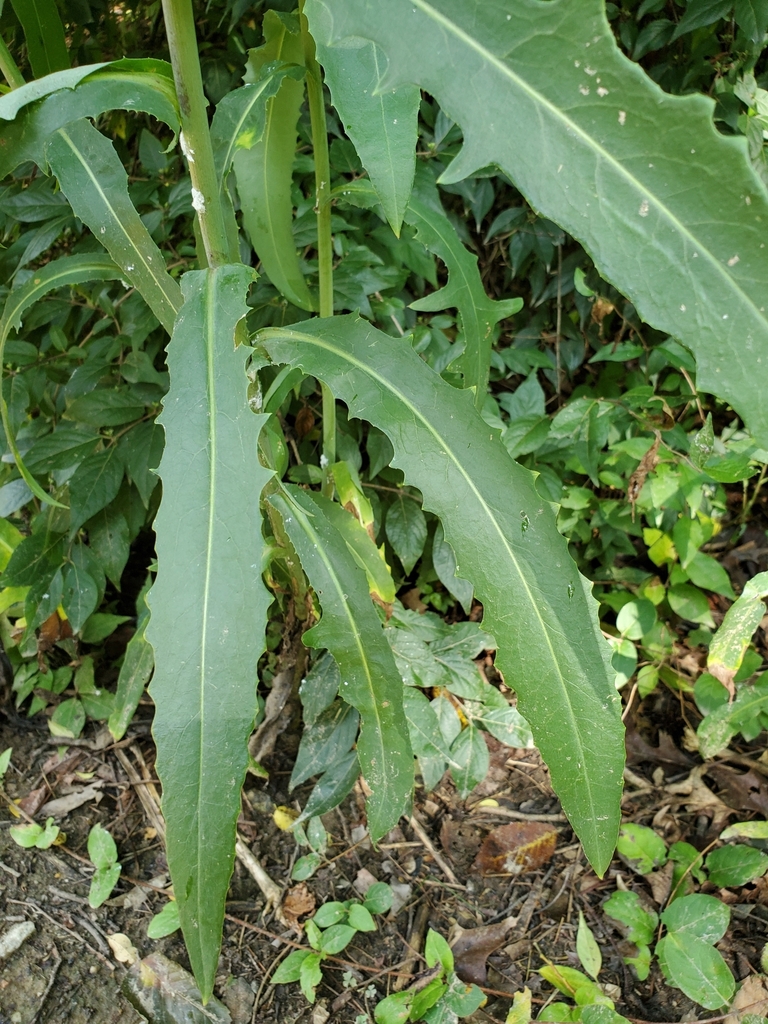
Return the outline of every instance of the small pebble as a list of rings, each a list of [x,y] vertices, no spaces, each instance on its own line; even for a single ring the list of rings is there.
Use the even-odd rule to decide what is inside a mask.
[[[18,949],[35,931],[35,927],[33,923],[29,921],[25,921],[10,927],[0,938],[0,960],[5,959]]]

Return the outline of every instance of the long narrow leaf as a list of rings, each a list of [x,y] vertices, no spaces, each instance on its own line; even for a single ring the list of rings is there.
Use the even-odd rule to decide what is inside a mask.
[[[444,287],[411,304],[412,308],[422,311],[433,311],[455,306],[459,311],[466,346],[457,363],[463,374],[465,387],[475,387],[475,405],[481,409],[486,395],[494,327],[501,320],[519,311],[522,306],[522,299],[493,300],[488,297],[483,286],[475,256],[465,248],[444,211],[431,172],[423,166],[417,174],[415,187],[405,214],[407,222],[417,228],[417,238],[444,261],[449,271],[449,281]]]
[[[768,194],[748,161],[746,139],[721,136],[713,126],[713,100],[701,95],[666,95],[639,67],[620,53],[606,18],[604,0],[517,0],[513,3],[469,3],[458,0],[307,0],[306,16],[324,44],[352,37],[375,41],[388,56],[387,89],[416,83],[436,97],[445,113],[464,128],[464,147],[442,178],[453,183],[492,163],[504,169],[535,207],[584,243],[603,275],[630,298],[645,321],[685,342],[697,356],[698,386],[731,402],[763,445],[768,445],[768,404],[764,400],[768,380],[768,260],[764,229],[768,221]]]
[[[49,292],[65,286],[92,280],[116,280],[122,277],[121,271],[107,255],[89,254],[61,258],[42,267],[22,286],[13,290],[8,296],[0,320],[0,367],[4,365],[4,349],[10,331],[20,327],[24,313],[32,304]],[[7,441],[20,473],[32,491],[39,499],[59,507],[64,507],[45,492],[24,464],[15,442],[9,420],[7,407],[4,396],[0,387],[0,413]]]
[[[128,195],[126,172],[111,143],[85,120],[79,120],[57,130],[46,147],[46,157],[76,215],[91,228],[94,235],[107,249],[126,277],[137,289],[168,332],[172,330],[175,316],[181,306],[181,292],[177,283],[167,272],[162,254],[151,238]]]
[[[395,451],[394,463],[423,491],[425,506],[439,515],[457,560],[457,572],[473,582],[484,607],[483,627],[497,638],[499,665],[509,685],[518,692],[520,711],[531,724],[536,741],[550,768],[554,786],[596,872],[604,871],[611,858],[618,830],[624,750],[617,695],[605,663],[606,645],[599,637],[595,605],[556,527],[553,507],[536,491],[533,475],[512,460],[473,407],[471,397],[445,383],[408,346],[381,333],[360,318],[352,315],[305,322],[299,329],[267,329],[258,336],[275,361],[295,364],[326,383],[348,406],[352,416],[366,418],[389,436]]]
[[[10,0],[24,30],[29,60],[34,75],[38,78],[68,67],[70,63],[63,27],[55,0]]]
[[[106,64],[91,65],[52,74],[0,97],[0,118],[8,122],[2,125],[3,144],[0,148],[0,178],[10,173],[21,163],[29,161],[45,166],[45,146],[52,134],[67,124],[82,117],[94,118],[109,110],[118,109],[147,112],[164,123],[175,133],[179,130],[178,104],[170,65],[163,61],[148,59],[126,59]]]
[[[158,751],[158,770],[163,786],[163,810],[167,824],[167,854],[186,944],[201,991],[209,997],[215,980],[226,894],[233,865],[240,792],[248,762],[247,738],[256,713],[257,661],[263,649],[269,595],[261,581],[263,540],[259,510],[260,492],[271,474],[257,462],[258,435],[266,417],[252,414],[246,399],[245,350],[234,346],[235,327],[247,312],[245,297],[254,272],[240,264],[189,273],[183,279],[184,302],[168,348],[170,387],[161,417],[167,439],[159,471],[163,484],[163,500],[155,522],[159,571],[148,600],[152,614],[146,633],[156,655],[151,693],[157,707],[153,729]]]
[[[264,67],[257,81],[243,86],[227,94],[217,106],[211,128],[211,139],[219,188],[220,201],[224,208],[231,250],[237,254],[237,228],[232,201],[227,186],[227,178],[237,151],[250,149],[263,138],[268,101],[276,95],[286,74],[301,79],[304,73],[303,68],[274,63]]]
[[[300,267],[293,235],[292,169],[295,157],[297,134],[296,126],[303,98],[303,83],[285,77],[278,93],[268,104],[265,127],[261,140],[250,148],[236,151],[233,162],[242,211],[243,225],[267,275],[278,290],[300,308],[313,309],[313,302]],[[274,61],[303,65],[304,54],[296,16],[267,10],[263,20],[264,46],[250,51],[246,82],[256,81],[264,66]]]
[[[399,236],[414,177],[416,144],[418,133],[418,114],[421,97],[418,87],[408,86],[398,90],[376,91],[385,71],[386,60],[381,50],[374,45],[361,42],[358,47],[333,48],[317,43],[317,56],[325,71],[325,77],[334,104],[379,197],[385,214],[395,234]]]
[[[241,149],[248,150],[263,137],[266,120],[267,103],[279,92],[286,73],[297,81],[303,78],[304,70],[296,66],[274,63],[264,67],[257,81],[245,85],[227,94],[217,106],[211,127],[211,138],[214,151],[215,167],[220,186],[224,187],[224,179],[231,166],[236,152]]]
[[[119,673],[113,710],[108,719],[108,728],[115,742],[122,739],[132,719],[154,667],[154,653],[152,647],[146,638],[146,630],[149,620],[149,611],[146,601],[146,596],[151,580],[149,576],[137,600],[137,614],[136,631],[127,645],[123,662]]]
[[[343,537],[332,524],[333,514],[349,515],[320,495],[307,493],[296,487],[287,487],[285,495],[275,494],[268,500],[280,512],[286,530],[322,606],[323,614],[320,623],[304,634],[304,641],[311,646],[328,648],[337,663],[341,674],[341,696],[361,713],[361,729],[357,752],[363,776],[371,791],[367,804],[368,828],[372,839],[377,840],[394,826],[411,803],[414,775],[414,764],[403,707],[403,684],[378,616],[370,599],[366,576],[358,566]]]

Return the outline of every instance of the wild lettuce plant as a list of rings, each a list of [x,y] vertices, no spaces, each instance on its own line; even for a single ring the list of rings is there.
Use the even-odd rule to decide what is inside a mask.
[[[337,400],[388,438],[396,466],[440,521],[457,582],[466,580],[484,607],[483,628],[496,639],[498,665],[548,764],[554,786],[596,872],[606,870],[619,829],[623,742],[614,675],[588,583],[579,573],[533,474],[516,463],[482,415],[495,326],[520,308],[516,300],[492,301],[440,203],[429,161],[416,161],[417,118],[422,88],[464,129],[464,147],[440,179],[450,184],[487,165],[500,167],[536,207],[582,241],[604,276],[627,294],[647,321],[679,338],[697,357],[700,386],[731,402],[763,445],[768,443],[762,360],[766,337],[768,195],[749,163],[745,141],[717,135],[708,98],[667,96],[617,49],[600,0],[503,0],[489,5],[470,0],[308,0],[295,15],[265,14],[263,47],[251,52],[245,83],[221,99],[209,123],[190,0],[162,0],[171,64],[148,58],[69,68],[60,25],[36,43],[37,80],[25,83],[4,47],[0,60],[10,90],[0,100],[2,174],[30,161],[54,176],[73,213],[92,233],[95,251],[53,259],[10,292],[0,323],[0,349],[37,300],[56,289],[88,281],[123,280],[139,293],[167,333],[170,386],[163,402],[162,502],[156,520],[158,571],[141,625],[154,652],[155,727],[171,875],[182,929],[201,991],[210,996],[215,975],[251,729],[257,712],[257,674],[271,600],[262,572],[279,556],[305,594],[304,571],[323,613],[304,641],[330,651],[339,668],[339,693],[360,714],[360,737],[334,779],[337,799],[362,775],[367,785],[369,831],[375,841],[410,805],[415,769],[400,673],[370,595],[380,585],[381,561],[359,510],[355,520],[335,502],[350,474],[336,451]],[[323,74],[337,115],[368,174],[343,190],[345,199],[380,211],[397,236],[405,222],[449,270],[446,285],[412,304],[417,311],[458,310],[464,347],[443,378],[409,344],[381,332],[359,313],[335,317],[332,191]],[[178,135],[189,174],[199,267],[177,281],[131,198],[126,171],[111,140],[93,124],[109,110],[146,111]],[[131,457],[109,443],[90,455],[86,470],[51,481],[46,461],[24,464],[5,391],[1,410],[7,443],[23,480],[48,513],[10,557],[7,580],[28,586],[29,623],[52,594],[31,584],[102,507],[94,494],[117,493]],[[315,491],[282,483],[285,441],[274,411],[306,374],[322,384],[323,448]],[[291,183],[298,113],[307,94],[315,176],[317,291],[310,287],[294,240]],[[248,299],[257,274],[241,260],[240,233],[251,242],[267,275],[297,312],[294,322],[250,333]],[[55,595],[80,608],[77,629],[99,590],[98,572],[81,549]],[[119,425],[145,414],[131,388],[117,387],[105,398]],[[129,699],[137,701],[147,674],[143,648],[135,648],[135,680]]]

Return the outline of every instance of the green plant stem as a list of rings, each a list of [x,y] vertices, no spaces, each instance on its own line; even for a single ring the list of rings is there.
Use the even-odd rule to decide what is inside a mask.
[[[742,524],[745,523],[751,512],[763,484],[765,480],[768,469],[768,465],[762,465],[759,477],[754,487],[752,495],[748,502],[746,499],[746,488],[744,494],[744,500],[741,518]]]
[[[241,261],[230,250],[221,206],[207,116],[207,101],[204,94],[200,68],[193,10],[191,0],[163,0],[163,10],[167,37],[180,109],[182,131],[181,144],[188,163],[192,185],[193,205],[198,215],[199,226],[208,265],[214,266]]]
[[[333,317],[333,257],[331,223],[330,170],[326,118],[321,70],[315,55],[315,46],[304,15],[302,0],[300,7],[301,29],[305,56],[307,92],[312,134],[315,168],[317,229],[318,235],[319,301],[319,317]],[[331,469],[336,459],[336,415],[335,398],[325,384],[321,385],[323,420],[323,480],[322,493],[332,499],[334,487]]]
[[[12,90],[20,87],[26,84],[24,79],[15,62],[4,40],[0,36],[0,70],[5,78],[9,86]]]

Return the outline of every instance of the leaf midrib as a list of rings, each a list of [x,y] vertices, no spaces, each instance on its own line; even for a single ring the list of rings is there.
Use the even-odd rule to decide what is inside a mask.
[[[368,365],[357,359],[348,352],[329,343],[320,337],[289,329],[272,328],[264,331],[263,335],[268,338],[270,334],[293,337],[311,345],[324,349],[345,360],[375,380],[386,390],[393,394],[424,426],[452,462],[471,490],[495,531],[514,568],[538,620],[563,696],[563,704],[567,707],[571,722],[571,735],[575,737],[583,763],[587,760],[581,740],[577,717],[574,712],[566,682],[561,670],[547,629],[536,602],[515,555],[499,523],[459,460],[418,408],[396,389],[390,381],[384,378]],[[589,791],[589,805],[595,807],[596,801],[591,797],[592,784],[590,773],[586,772],[581,780],[582,785]]]
[[[221,178],[219,184],[220,192],[225,188],[224,183],[233,157],[233,153],[236,148],[235,142],[245,122],[252,111],[254,106],[263,94],[267,86],[272,82],[274,74],[261,81],[252,85],[243,86],[244,89],[253,89],[253,95],[251,101],[243,111],[230,137],[221,169]],[[254,140],[255,145],[259,140]]]
[[[692,232],[676,217],[674,213],[607,150],[547,98],[531,86],[508,66],[455,23],[437,11],[425,0],[409,0],[459,41],[474,51],[530,97],[535,102],[545,108],[568,129],[578,136],[587,146],[597,153],[644,198],[650,199],[661,213],[681,235],[689,239],[696,248],[704,253],[705,258],[730,288],[734,290],[752,310],[759,321],[768,324],[768,320],[753,300],[704,243],[700,242]]]
[[[297,515],[297,519],[305,533],[312,541],[323,562],[337,592],[340,602],[344,609],[350,630],[358,650],[360,663],[364,669],[367,686],[370,693],[370,703],[377,726],[376,733],[379,743],[383,764],[386,753],[383,741],[383,726],[376,699],[372,675],[361,635],[344,593],[343,587],[333,566],[326,552],[322,539],[314,530],[306,512],[296,503],[289,499],[290,503]],[[365,725],[365,719],[361,711],[361,717]]]
[[[209,446],[208,516],[206,540],[206,555],[201,622],[200,626],[201,646],[199,689],[199,751],[197,789],[197,866],[205,864],[206,846],[203,840],[203,798],[205,791],[204,769],[205,763],[205,709],[209,610],[211,583],[214,573],[215,500],[216,496],[218,442],[217,427],[217,402],[214,367],[216,330],[214,316],[217,269],[210,269],[206,277],[205,300],[205,332],[203,340],[206,364],[206,381]],[[196,916],[198,922],[203,921],[207,902],[199,877],[196,895]]]
[[[165,298],[174,314],[179,312],[180,305],[164,288],[165,281],[158,278],[154,270],[146,261],[142,252],[136,245],[128,233],[122,221],[118,216],[111,203],[81,152],[65,129],[61,128],[56,131],[64,140],[80,163],[116,224],[124,236],[131,249],[136,252],[137,256],[154,282]],[[158,250],[161,260],[162,256]]]

